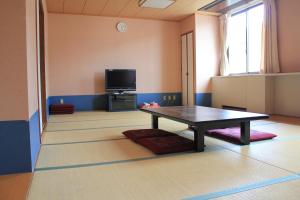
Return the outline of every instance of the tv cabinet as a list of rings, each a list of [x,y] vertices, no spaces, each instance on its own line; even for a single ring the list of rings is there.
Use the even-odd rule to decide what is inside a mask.
[[[136,110],[137,108],[137,96],[136,94],[128,93],[116,94],[110,93],[112,94],[107,94],[108,102],[107,111],[111,112],[122,111],[129,111]]]

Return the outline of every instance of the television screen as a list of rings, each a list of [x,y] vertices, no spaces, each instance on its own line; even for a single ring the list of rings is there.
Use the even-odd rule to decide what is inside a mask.
[[[106,91],[135,91],[136,89],[136,70],[132,69],[106,69],[105,73],[105,77]]]

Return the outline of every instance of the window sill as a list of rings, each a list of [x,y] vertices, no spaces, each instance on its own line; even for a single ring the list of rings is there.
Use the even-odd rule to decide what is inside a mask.
[[[250,74],[237,74],[225,76],[216,76],[212,78],[231,78],[246,77],[253,77],[257,76],[260,77],[268,77],[283,76],[287,76],[300,75],[300,72],[294,72],[292,73],[281,73],[265,74],[252,74],[254,73]]]

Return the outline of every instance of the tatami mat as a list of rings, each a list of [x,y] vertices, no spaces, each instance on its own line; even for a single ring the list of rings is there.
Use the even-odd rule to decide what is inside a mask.
[[[216,199],[220,200],[281,200],[285,199],[290,200],[299,200],[300,198],[300,194],[299,190],[300,186],[300,180],[292,180],[294,181],[290,181],[282,183],[272,185],[265,187],[260,188],[247,191],[219,198]]]
[[[126,137],[122,134],[123,131],[137,129],[144,129],[151,128],[148,126],[133,126],[131,127],[112,128],[102,129],[80,130],[66,131],[62,132],[60,131],[52,132],[48,132],[44,133],[43,140],[43,144],[50,145],[65,143],[87,142],[93,141],[104,140],[112,140]],[[186,126],[179,127],[169,126],[166,125],[161,127],[162,129],[173,132],[178,133],[187,128]]]
[[[32,184],[29,199],[129,199],[180,199],[191,196],[210,192],[228,187],[235,187],[241,184],[245,184],[266,179],[279,177],[289,175],[286,171],[247,158],[226,150],[218,149],[219,150],[200,153],[192,153],[150,160],[101,166],[36,172]]]
[[[62,166],[77,165],[89,163],[107,162],[111,161],[120,160],[133,159],[142,157],[153,156],[151,152],[145,148],[127,139],[122,139],[120,140],[115,140],[98,142],[84,143],[71,144],[59,145],[44,145],[41,147],[40,154],[36,167],[37,169],[41,168],[50,167]]]
[[[77,130],[83,130],[93,129],[110,128],[126,127],[137,126],[147,126],[150,128],[151,123],[151,119],[149,118],[138,118],[140,119],[132,118],[129,118],[125,119],[115,119],[95,121],[83,121],[75,122],[53,123],[49,123],[46,128],[44,132],[66,131]],[[167,127],[165,128],[172,127],[187,127],[187,125],[162,118],[160,119],[159,120],[159,127],[162,128]]]
[[[255,145],[245,146],[234,146],[228,147],[232,150],[241,154],[246,155],[251,157],[276,166],[295,172],[300,172],[300,158],[299,154],[300,150],[300,140],[296,141],[288,141],[272,142],[259,143]]]
[[[110,113],[102,112],[82,112],[71,115],[61,115],[51,116],[43,139],[43,143],[28,198],[29,200],[44,199],[58,199],[62,200],[77,199],[187,199],[221,191],[227,191],[231,188],[239,188],[244,185],[253,184],[284,177],[295,176],[295,172],[300,172],[299,154],[300,150],[300,126],[283,123],[279,116],[275,121],[269,120],[256,121],[251,124],[251,128],[256,130],[274,133],[279,136],[273,140],[254,143],[248,146],[240,146],[212,138],[205,137],[206,148],[205,152],[197,153],[189,152],[164,156],[157,156],[146,149],[127,139],[122,134],[123,130],[150,128],[151,124],[151,118],[149,114],[138,112],[132,112]],[[259,189],[252,188],[248,190],[220,198],[229,199],[282,199],[286,198],[297,199],[296,191],[300,185],[299,181],[288,181],[273,185],[266,185]],[[159,118],[159,128],[174,132],[193,140],[193,133],[187,130],[187,125],[162,118]],[[298,120],[287,119],[294,122]]]
[[[104,140],[121,138],[125,136],[121,133],[127,130],[140,129],[144,129],[151,128],[151,124],[142,125],[138,126],[134,125],[127,125],[119,127],[111,128],[113,127],[102,127],[98,123],[98,128],[91,128],[90,124],[85,124],[85,127],[89,126],[87,129],[81,128],[77,128],[82,125],[82,123],[78,124],[78,122],[72,122],[73,124],[76,123],[77,129],[69,130],[62,130],[46,132],[44,134],[43,140],[43,144],[67,143],[72,142],[80,142],[96,140]],[[159,124],[159,128],[169,131],[174,132],[179,132],[188,128],[188,126],[184,124],[165,119],[160,119]],[[60,127],[66,128],[66,125],[60,125]],[[57,128],[53,124],[54,129]],[[116,120],[109,120],[110,122]]]
[[[271,124],[273,125],[257,126],[254,129],[256,130],[269,132],[274,133],[278,135],[275,139],[258,142],[254,142],[248,146],[244,146],[236,145],[226,142],[215,139],[215,143],[233,151],[256,159],[291,171],[296,172],[300,172],[300,158],[299,154],[300,150],[300,126],[293,125],[279,124]]]
[[[121,127],[132,126],[136,126],[147,125],[151,123],[150,118],[148,119],[142,119],[144,118],[138,119],[133,119],[130,118],[126,119],[121,119],[93,121],[85,121],[75,122],[55,123],[49,123],[44,131],[49,132],[58,131],[79,130],[91,129],[104,128]]]
[[[273,133],[278,135],[278,138],[291,137],[298,137],[300,140],[300,125],[292,125],[281,123],[272,123],[274,124],[269,124],[257,126],[253,127],[253,129],[260,131]]]
[[[64,131],[48,132],[44,133],[43,142],[43,144],[56,144],[65,143],[84,142],[102,140],[108,140],[112,139],[125,138],[125,136],[121,133],[123,132],[130,129],[138,129],[149,128],[149,125],[145,126],[134,126],[130,127],[108,128],[98,129],[78,130]]]
[[[48,121],[50,123],[72,122],[92,121],[111,120],[120,119],[137,118],[135,119],[144,118],[150,118],[149,114],[138,111],[124,112],[114,112],[98,111],[94,111],[92,112],[75,112],[74,114],[70,115],[51,115],[51,116]]]

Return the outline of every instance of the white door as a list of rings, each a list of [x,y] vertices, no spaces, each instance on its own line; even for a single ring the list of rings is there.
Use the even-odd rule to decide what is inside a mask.
[[[182,42],[182,104],[184,105],[188,105],[188,87],[187,76],[188,72],[187,53],[187,35],[183,35],[181,38]]]
[[[186,105],[190,106],[194,105],[194,50],[193,52],[194,46],[193,37],[193,33],[189,33],[185,35],[182,35],[181,39],[182,41],[182,101],[183,105],[188,106]]]

